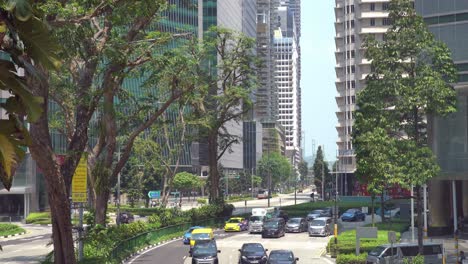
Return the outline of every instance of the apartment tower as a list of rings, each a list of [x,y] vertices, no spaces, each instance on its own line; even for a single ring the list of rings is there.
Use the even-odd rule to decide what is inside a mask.
[[[365,59],[365,50],[361,47],[367,35],[374,35],[376,39],[382,39],[384,34],[390,26],[390,21],[388,18],[388,10],[389,0],[381,0],[377,1],[367,0],[335,0],[335,29],[336,33],[335,40],[336,50],[335,54],[336,60],[336,65],[335,69],[337,78],[335,83],[337,91],[336,101],[338,108],[337,114],[338,123],[336,127],[338,133],[337,148],[339,178],[338,183],[340,194],[349,195],[353,192],[355,181],[354,173],[356,169],[356,158],[354,148],[351,139],[354,121],[354,111],[356,108],[356,95],[359,90],[365,87],[365,78],[370,71],[370,62]]]

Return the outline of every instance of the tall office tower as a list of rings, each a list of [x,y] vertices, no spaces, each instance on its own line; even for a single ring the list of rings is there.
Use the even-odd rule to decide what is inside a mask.
[[[370,1],[352,0],[335,0],[335,23],[336,65],[335,69],[337,78],[335,83],[338,94],[336,100],[338,107],[336,114],[338,119],[338,123],[336,127],[338,134],[337,147],[338,145],[338,169],[340,173],[338,186],[341,186],[339,192],[342,194],[351,194],[354,184],[354,174],[356,167],[356,160],[354,149],[351,140],[351,134],[353,130],[354,118],[354,111],[356,108],[356,92],[365,87],[365,78],[370,71],[370,62],[365,59],[365,52],[361,47],[366,36],[370,35],[374,35],[376,39],[382,39],[384,34],[390,26],[390,21],[388,18],[388,10],[389,0]]]
[[[259,82],[255,98],[255,118],[260,121],[264,122],[276,122],[278,118],[278,107],[277,88],[274,81],[274,72],[275,68],[274,61],[274,48],[273,41],[274,31],[278,26],[277,12],[279,4],[279,0],[257,0],[257,55],[262,62],[262,66],[259,70],[258,76]]]
[[[216,5],[216,26],[227,28],[239,32],[241,32],[250,37],[256,38],[256,4],[255,0],[217,0]],[[232,152],[225,152],[225,153],[220,160],[220,163],[223,167],[225,171],[233,171],[242,170],[244,167],[244,160],[243,156],[244,148],[242,140],[240,143],[231,145]],[[243,138],[244,133],[243,126],[243,122],[230,121],[225,125],[229,133]]]
[[[300,88],[299,69],[300,65],[299,48],[299,38],[297,35],[297,27],[295,19],[294,12],[290,7],[290,3],[282,2],[278,10],[278,19],[279,27],[275,30],[274,41],[275,67],[275,82],[278,90],[279,116],[278,122],[284,127],[285,135],[285,141],[286,153],[290,160],[295,167],[301,159],[301,115]]]
[[[451,51],[452,57],[458,71],[458,82],[454,85],[457,92],[458,103],[456,112],[445,118],[429,118],[428,123],[429,141],[441,168],[441,175],[432,179],[428,184],[429,190],[428,200],[429,210],[429,235],[452,234],[454,224],[454,215],[467,217],[468,213],[468,92],[468,37],[468,1],[464,0],[415,0],[415,7],[418,14],[422,15],[430,31],[434,34],[435,38],[445,43]]]

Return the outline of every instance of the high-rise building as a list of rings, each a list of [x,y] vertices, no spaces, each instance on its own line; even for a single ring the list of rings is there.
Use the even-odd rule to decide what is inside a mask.
[[[336,61],[336,65],[335,69],[337,78],[335,82],[337,93],[336,100],[338,107],[337,115],[338,123],[336,127],[338,134],[337,146],[338,148],[338,163],[340,194],[351,194],[354,184],[354,173],[356,169],[356,159],[353,145],[351,139],[354,121],[354,111],[356,108],[356,95],[359,90],[365,87],[365,78],[371,71],[370,61],[365,59],[365,50],[362,49],[362,45],[366,36],[372,35],[377,39],[381,40],[390,26],[391,21],[388,18],[388,10],[389,0],[368,1],[354,0],[335,0],[335,29],[336,33],[335,40],[336,49],[335,53]]]
[[[277,88],[274,79],[275,61],[273,40],[274,30],[278,28],[278,12],[279,0],[257,0],[257,55],[262,62],[262,67],[259,68],[258,77],[259,84],[255,96],[255,119],[262,122],[264,121],[268,122],[277,121],[278,117],[278,107]]]
[[[441,175],[431,180],[428,185],[429,224],[429,235],[446,234],[453,234],[454,220],[461,216],[466,219],[468,211],[468,87],[468,1],[464,0],[415,0],[416,13],[422,15],[429,29],[437,39],[444,42],[449,48],[458,71],[458,83],[454,84],[458,95],[457,112],[447,117],[441,118],[429,119],[429,140],[441,168]]]
[[[301,145],[301,110],[300,67],[299,44],[298,28],[294,11],[291,7],[294,1],[282,2],[278,8],[278,27],[275,31],[273,43],[275,59],[275,65],[274,78],[278,93],[278,123],[284,128],[285,134],[285,142],[286,154],[293,165],[297,165],[302,158]]]

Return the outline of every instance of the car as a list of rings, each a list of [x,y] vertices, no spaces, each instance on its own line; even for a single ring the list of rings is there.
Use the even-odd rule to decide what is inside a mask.
[[[224,229],[226,232],[231,231],[241,231],[248,230],[248,222],[245,218],[239,217],[231,217],[225,224]]]
[[[218,264],[218,253],[221,253],[221,251],[217,249],[216,241],[215,240],[204,243],[197,243],[189,253],[191,254],[192,258],[192,264]]]
[[[240,252],[239,259],[239,264],[251,264],[255,263],[262,264],[266,264],[268,260],[267,252],[268,250],[263,247],[262,244],[258,243],[244,243],[239,251]]]
[[[192,233],[190,241],[190,253],[196,244],[209,242],[215,239],[213,229],[211,228],[197,228],[192,231]]]
[[[183,239],[183,244],[190,244],[190,240],[193,230],[201,228],[205,228],[201,226],[194,226],[190,227],[184,234]]]
[[[321,212],[320,217],[332,217],[333,213],[333,211],[331,207],[327,207],[322,209],[322,214]]]
[[[341,220],[344,221],[364,221],[366,216],[364,213],[363,213],[358,209],[349,209],[341,216]]]
[[[272,217],[275,218],[283,218],[286,223],[289,219],[289,217],[286,211],[280,210],[275,210],[273,213]]]
[[[262,238],[271,237],[276,237],[278,238],[282,236],[285,236],[285,223],[286,223],[283,218],[273,218],[264,222],[263,227],[262,234]]]
[[[317,209],[312,211],[307,215],[306,219],[307,221],[311,221],[316,218],[321,216],[321,215],[323,211],[322,209]]]
[[[287,221],[285,229],[286,232],[306,232],[308,228],[307,221],[303,218],[292,218]]]
[[[386,219],[398,217],[400,216],[400,208],[394,208],[390,209],[386,209],[384,212],[384,216]],[[375,213],[375,214],[380,216],[381,214],[381,208],[378,208]]]
[[[296,264],[299,260],[299,258],[296,258],[291,250],[272,250],[269,255],[268,261],[267,264]]]
[[[309,223],[308,230],[309,236],[316,236],[314,235],[323,236],[329,236],[331,231],[330,230],[330,226],[332,221],[330,217],[319,217],[317,218],[316,218],[310,222]]]
[[[133,223],[134,221],[134,217],[131,213],[127,212],[121,212],[118,217],[119,221],[120,219],[120,224],[126,224]],[[117,222],[117,219],[116,220]]]

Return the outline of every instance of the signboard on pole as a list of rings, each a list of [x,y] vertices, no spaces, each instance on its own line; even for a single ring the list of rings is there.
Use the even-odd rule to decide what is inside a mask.
[[[72,183],[72,201],[76,203],[83,203],[87,202],[87,157],[84,153],[80,160],[73,176]]]
[[[159,199],[161,195],[161,191],[159,190],[155,190],[153,191],[149,191],[148,193],[148,197],[151,199]]]
[[[356,255],[359,255],[360,253],[360,238],[377,238],[377,228],[375,227],[357,227],[356,230]]]

